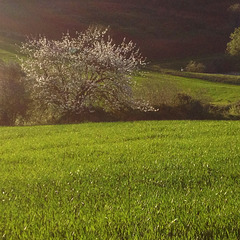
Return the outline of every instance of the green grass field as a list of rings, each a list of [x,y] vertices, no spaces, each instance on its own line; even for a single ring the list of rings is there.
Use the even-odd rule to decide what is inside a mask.
[[[239,186],[240,172],[240,127],[238,121],[153,121],[151,122],[88,123],[77,125],[66,125],[23,127],[0,127],[0,159],[1,163],[0,174],[0,239],[114,239],[240,239],[240,190]]]
[[[138,95],[150,100],[151,103],[157,105],[163,101],[167,102],[173,98],[175,94],[179,92],[183,92],[188,94],[198,99],[207,101],[213,104],[218,105],[224,105],[236,102],[240,100],[240,85],[237,85],[210,81],[194,78],[180,76],[176,76],[159,72],[147,71],[143,76],[139,76],[135,78],[138,85],[140,86],[137,91]],[[223,76],[219,74],[219,79]],[[203,77],[204,74],[200,75]],[[214,77],[217,78],[217,76]],[[234,78],[234,76],[231,77]],[[235,77],[237,79],[239,78]]]

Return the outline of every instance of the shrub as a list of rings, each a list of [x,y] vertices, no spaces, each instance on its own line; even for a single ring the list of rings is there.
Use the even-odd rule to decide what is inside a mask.
[[[175,98],[175,106],[174,110],[179,117],[183,119],[205,119],[209,118],[208,104],[205,104],[201,101],[197,99],[195,99],[191,96],[185,93],[178,93]]]
[[[0,66],[0,125],[14,125],[18,117],[24,117],[28,108],[29,100],[25,87],[22,80],[25,77],[19,65],[15,63],[7,64],[1,61]]]
[[[188,72],[196,72],[200,73],[205,72],[205,70],[206,68],[204,64],[195,62],[196,61],[190,61],[186,67],[185,70]]]

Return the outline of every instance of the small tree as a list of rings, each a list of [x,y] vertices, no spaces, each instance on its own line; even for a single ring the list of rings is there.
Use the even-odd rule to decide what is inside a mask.
[[[1,61],[0,66],[0,125],[14,125],[18,117],[23,117],[27,111],[29,100],[26,93],[24,85],[22,81],[24,75],[19,65],[15,64],[7,64]]]
[[[239,56],[240,54],[240,27],[238,28],[236,28],[234,32],[230,35],[230,39],[231,39],[229,43],[227,45],[227,51],[230,55],[235,56]]]
[[[132,41],[128,42],[124,41],[118,45],[114,44],[112,38],[107,33],[109,29],[94,28],[90,28],[82,33],[77,33],[75,37],[71,37],[68,33],[63,35],[61,40],[48,40],[45,36],[38,39],[30,39],[22,45],[21,49],[23,53],[27,55],[27,58],[22,60],[22,67],[28,78],[29,86],[31,87],[34,98],[40,100],[42,103],[53,106],[65,114],[81,114],[92,110],[98,106],[108,112],[112,112],[127,108],[137,108],[141,107],[138,102],[133,99],[132,88],[132,75],[139,70],[139,67],[145,65],[145,61]]]

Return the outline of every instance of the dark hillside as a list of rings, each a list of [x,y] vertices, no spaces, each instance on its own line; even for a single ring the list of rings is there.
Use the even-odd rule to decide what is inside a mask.
[[[83,30],[89,25],[93,24],[110,25],[115,38],[121,38],[125,36],[136,41],[144,53],[150,58],[160,60],[166,58],[186,57],[200,55],[209,55],[217,53],[223,53],[230,33],[235,27],[231,19],[231,13],[226,9],[236,1],[215,0],[127,0],[47,0],[0,0],[0,36],[13,38],[17,38],[32,34],[35,35],[41,33],[55,38],[60,36],[62,32],[70,31],[71,32]]]

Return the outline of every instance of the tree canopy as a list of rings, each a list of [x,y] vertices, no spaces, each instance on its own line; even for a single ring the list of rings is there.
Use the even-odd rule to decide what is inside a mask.
[[[45,37],[41,37],[38,39],[30,39],[25,43],[22,44],[21,51],[28,56],[22,60],[22,68],[26,74],[31,91],[35,99],[39,100],[43,103],[53,106],[65,113],[71,113],[80,114],[86,111],[99,107],[109,112],[119,110],[125,108],[137,108],[141,107],[138,101],[134,100],[132,92],[132,76],[141,66],[145,65],[145,60],[132,41],[128,42],[124,39],[119,45],[113,43],[113,39],[107,34],[108,30],[107,28],[92,27],[81,33],[76,33],[76,37],[71,37],[69,33],[63,35],[60,40],[50,40]]]
[[[230,39],[231,39],[229,43],[227,45],[227,52],[231,55],[235,56],[239,56],[240,54],[240,27],[238,28],[236,28],[234,32],[230,35]]]

